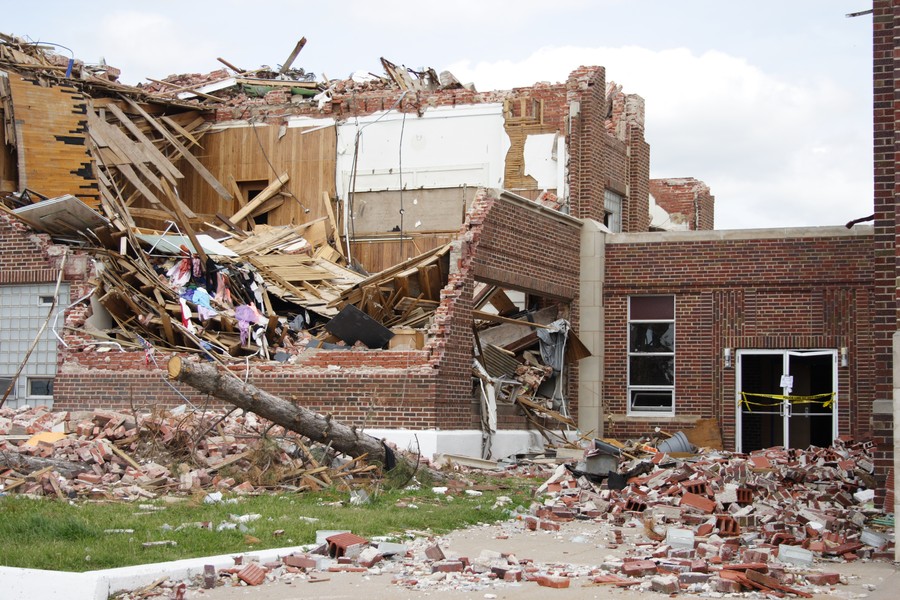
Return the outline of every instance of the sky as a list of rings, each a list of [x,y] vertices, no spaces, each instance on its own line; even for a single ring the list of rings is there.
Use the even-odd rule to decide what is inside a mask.
[[[716,229],[839,225],[873,213],[871,14],[847,19],[846,14],[870,9],[872,0],[453,0],[449,2],[393,0],[296,1],[280,0],[130,0],[44,0],[4,6],[0,32],[61,45],[89,64],[103,61],[122,70],[121,81],[131,84],[179,73],[205,73],[222,67],[217,56],[243,69],[281,66],[301,36],[309,40],[293,65],[327,78],[344,78],[359,70],[383,75],[379,57],[410,67],[451,71],[461,82],[473,82],[478,90],[507,89],[541,81],[562,82],[580,65],[604,65],[608,79],[646,100],[646,137],[651,149],[651,177],[694,177],[708,184],[716,198]]]

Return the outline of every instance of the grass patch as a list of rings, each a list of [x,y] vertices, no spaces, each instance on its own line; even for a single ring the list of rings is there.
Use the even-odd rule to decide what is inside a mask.
[[[509,509],[530,504],[530,481],[505,477],[486,486],[471,484],[467,488],[491,487],[480,496],[435,494],[429,485],[416,490],[405,489],[383,490],[371,494],[368,504],[351,506],[349,492],[332,490],[314,493],[227,497],[223,503],[205,504],[203,494],[188,498],[165,498],[144,503],[86,502],[72,503],[51,499],[36,499],[11,495],[0,497],[0,565],[79,572],[124,566],[313,543],[317,530],[346,529],[362,536],[402,536],[406,530],[428,531],[439,534],[480,522],[494,522],[507,518]],[[236,523],[232,515],[261,515],[232,529],[219,529],[221,524]],[[172,540],[178,545],[144,547],[142,543]],[[496,506],[498,496],[509,496],[513,502],[505,506]],[[113,530],[134,530],[125,534]],[[311,523],[301,517],[319,520]]]

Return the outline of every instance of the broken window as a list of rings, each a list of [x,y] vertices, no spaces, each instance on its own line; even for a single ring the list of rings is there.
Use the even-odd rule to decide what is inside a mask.
[[[604,199],[604,208],[605,214],[604,223],[611,232],[616,233],[622,232],[622,208],[623,196],[606,188]]]
[[[29,398],[44,397],[52,397],[53,393],[53,378],[28,378],[27,383],[28,387],[27,394]]]
[[[634,296],[629,298],[628,347],[628,414],[648,413],[674,415],[675,325],[674,296]]]

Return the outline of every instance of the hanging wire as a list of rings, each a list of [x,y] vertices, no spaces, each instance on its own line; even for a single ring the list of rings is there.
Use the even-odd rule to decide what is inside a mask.
[[[348,232],[355,241],[356,236],[355,231],[355,220],[353,206],[353,201],[355,196],[358,165],[358,155],[360,142],[363,130],[379,121],[400,105],[403,100],[410,91],[405,89],[394,104],[373,121],[367,123],[360,127],[358,114],[355,118],[357,129],[355,137],[353,160],[351,166],[351,188],[348,195],[348,205],[347,215],[349,218],[345,219],[345,223],[349,220],[349,225],[345,224],[345,227],[350,227]],[[348,238],[347,243],[347,250],[348,262],[350,259],[350,241]],[[403,113],[404,121],[405,124],[405,113]]]
[[[406,240],[404,234],[404,220],[405,212],[403,194],[404,187],[403,178],[403,168],[402,164],[403,150],[403,137],[405,128],[406,114],[401,108],[402,118],[398,149],[399,192],[400,210],[400,226],[401,254],[404,259],[407,258],[406,251]]]

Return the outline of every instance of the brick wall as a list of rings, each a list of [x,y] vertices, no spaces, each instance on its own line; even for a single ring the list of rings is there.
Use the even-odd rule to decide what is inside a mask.
[[[690,230],[712,230],[714,226],[714,199],[708,186],[701,181],[689,177],[685,178],[653,179],[648,181],[650,192],[654,197],[658,206],[664,209],[670,214],[670,218],[673,223],[687,223]]]
[[[577,220],[528,202],[500,199],[483,206],[491,217],[485,219],[483,228],[472,237],[478,248],[474,255],[473,271],[475,279],[510,289],[520,290],[543,298],[544,304],[553,303],[559,306],[560,317],[568,319],[574,331],[578,331],[579,316],[578,309],[580,270],[580,224]],[[577,414],[577,364],[571,364],[568,370],[565,394],[572,414]],[[474,211],[470,213],[470,219],[479,219]]]
[[[64,268],[62,281],[69,284],[69,302],[73,302],[81,298],[91,290],[89,279],[93,272],[93,263],[87,255],[67,247],[54,244],[48,235],[35,232],[16,218],[0,212],[0,285],[17,285],[47,283],[55,283],[59,276],[60,267]],[[76,327],[83,324],[88,309],[84,303],[80,303],[68,309],[65,313],[65,324],[69,327]],[[70,334],[63,333],[64,337]]]
[[[893,401],[893,355],[892,338],[900,322],[900,289],[897,284],[900,273],[900,217],[897,210],[897,199],[900,195],[897,167],[898,138],[896,132],[897,119],[900,114],[900,97],[897,93],[896,73],[899,68],[896,37],[900,34],[900,4],[895,0],[874,0],[873,5],[873,102],[874,140],[875,282],[874,342],[875,346],[875,398],[889,406]],[[879,450],[880,456],[878,475],[883,482],[892,466],[893,457],[893,435],[885,435],[880,438]],[[886,415],[880,414],[873,424],[874,428],[881,428]]]
[[[47,250],[52,244],[48,236],[35,233],[17,219],[4,213],[0,213],[0,284],[18,284],[55,282],[58,276],[59,261],[52,262],[47,255]]]
[[[685,417],[716,418],[721,426],[726,448],[735,448],[735,369],[723,367],[723,349],[824,349],[849,348],[851,368],[839,369],[839,431],[868,436],[874,385],[871,325],[873,307],[872,236],[839,229],[807,230],[792,235],[774,230],[768,239],[755,232],[727,232],[707,235],[691,233],[607,236],[605,289],[606,365],[603,403],[609,419],[606,434],[625,438],[648,433],[655,425],[666,429],[691,427]],[[627,341],[628,295],[673,294],[676,299],[676,419],[627,418]]]
[[[425,348],[419,351],[379,350],[304,351],[298,364],[239,364],[232,368],[241,377],[267,391],[352,424],[379,427],[462,429],[479,427],[479,404],[472,393],[472,299],[475,279],[487,278],[502,285],[550,296],[566,305],[577,298],[580,223],[576,220],[529,202],[505,196],[495,199],[482,191],[475,200],[451,254],[451,272]],[[181,405],[185,398],[194,405],[219,404],[180,384],[170,385],[163,372],[170,353],[99,352],[93,347],[74,346],[66,354],[55,383],[55,406],[62,409],[117,408]],[[500,410],[501,427],[525,427],[524,421],[512,408]]]
[[[604,223],[604,190],[607,185],[611,168],[605,142],[611,139],[605,127],[607,110],[605,80],[605,70],[601,68],[590,69],[582,67],[570,74],[567,84],[570,110],[570,127],[568,143],[569,153],[569,181],[571,214],[580,218],[590,218]],[[619,171],[616,178],[623,182],[626,178],[624,169]]]
[[[611,82],[607,87],[603,67],[580,67],[571,74],[567,82],[570,111],[569,134],[569,177],[571,212],[575,216],[605,222],[604,193],[607,188],[623,196],[622,215],[622,232],[640,232],[649,230],[649,163],[650,149],[644,138],[644,101],[640,96],[623,94],[621,86]]]

